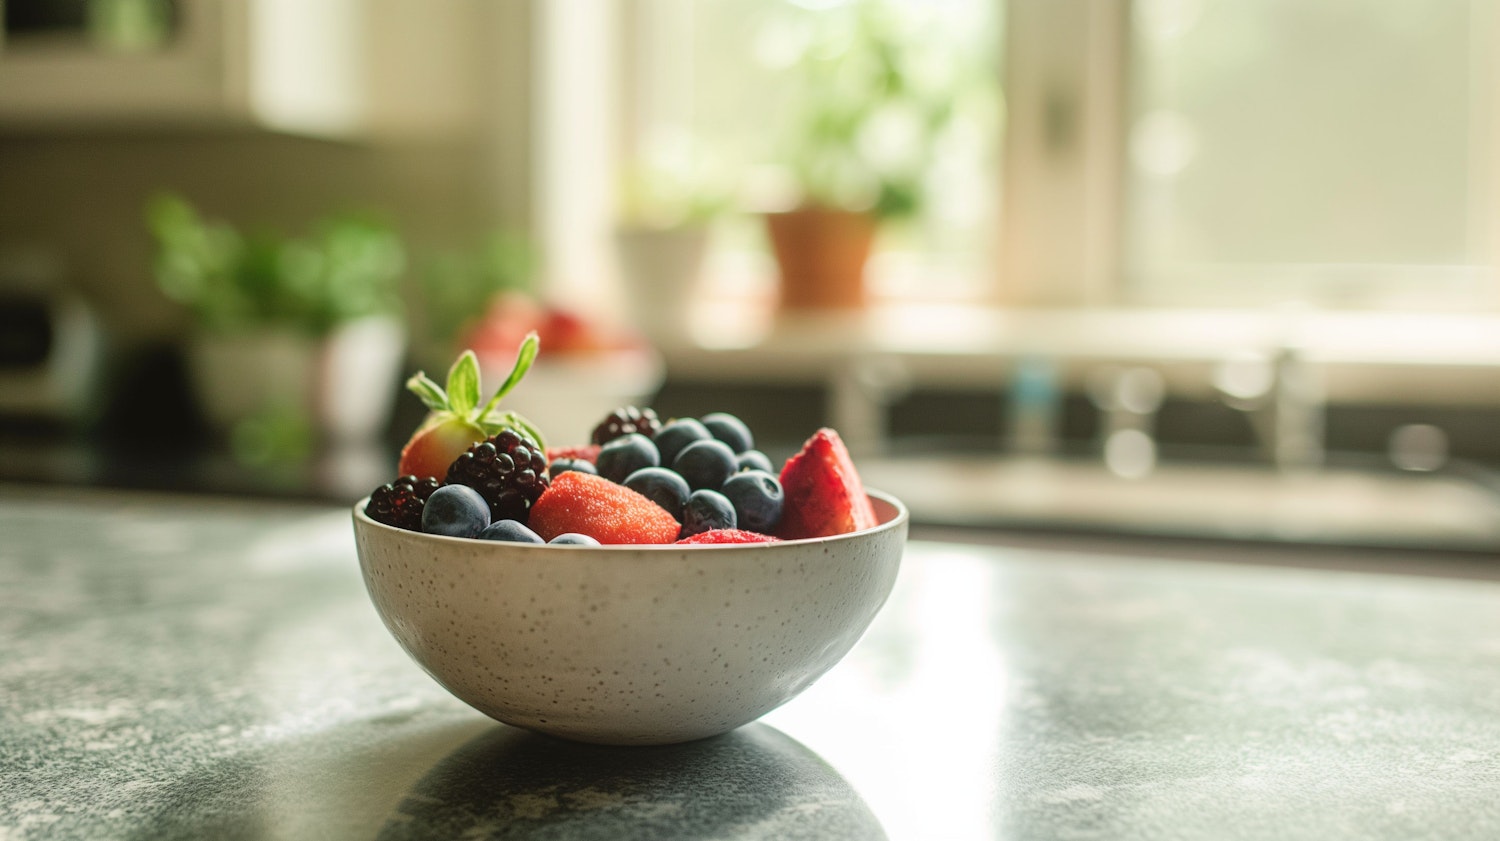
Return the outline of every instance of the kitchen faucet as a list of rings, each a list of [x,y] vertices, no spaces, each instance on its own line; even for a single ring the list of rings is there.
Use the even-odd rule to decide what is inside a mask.
[[[1287,342],[1270,353],[1251,352],[1234,356],[1220,364],[1214,373],[1214,384],[1226,404],[1245,413],[1257,438],[1261,451],[1277,467],[1284,470],[1316,468],[1324,461],[1324,425],[1325,393],[1321,372],[1302,349]]]

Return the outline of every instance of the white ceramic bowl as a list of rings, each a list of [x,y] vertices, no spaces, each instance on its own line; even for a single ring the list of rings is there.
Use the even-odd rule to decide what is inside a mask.
[[[431,676],[461,700],[501,722],[573,740],[606,744],[669,744],[717,735],[752,721],[793,698],[831,668],[853,647],[884,603],[896,578],[907,534],[908,512],[895,498],[871,492],[880,526],[860,532],[828,538],[725,546],[558,546],[479,541],[413,533],[376,523],[363,514],[364,501],[353,509],[356,543],[365,583],[378,613],[397,641]]]

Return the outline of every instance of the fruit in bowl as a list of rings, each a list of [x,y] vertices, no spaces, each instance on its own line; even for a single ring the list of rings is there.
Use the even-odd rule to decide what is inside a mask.
[[[497,411],[504,385],[482,417],[504,428],[470,447],[438,476],[405,476],[375,491],[354,508],[354,531],[363,577],[375,608],[396,640],[425,671],[460,699],[499,721],[573,740],[612,744],[665,744],[707,737],[747,724],[794,697],[839,661],[857,642],[884,603],[896,579],[907,531],[907,512],[897,499],[864,488],[836,432],[819,429],[776,475],[766,470],[748,427],[728,415],[662,421],[648,410],[625,406],[596,424],[591,442],[547,449],[527,420]],[[495,471],[505,472],[502,493],[484,492]],[[467,389],[462,371],[446,391]]]

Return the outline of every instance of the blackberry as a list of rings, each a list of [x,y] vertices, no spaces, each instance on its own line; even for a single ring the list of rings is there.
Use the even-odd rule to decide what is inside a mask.
[[[547,463],[543,452],[534,442],[507,428],[483,442],[473,445],[450,465],[444,484],[464,484],[479,492],[491,508],[492,521],[514,520],[524,524],[528,522],[530,507],[548,486]]]
[[[602,421],[592,432],[592,443],[598,445],[604,444],[630,433],[640,433],[651,439],[661,428],[662,424],[654,410],[649,408],[641,409],[634,406],[618,408]]]
[[[365,511],[366,515],[380,523],[411,531],[421,531],[422,514],[427,500],[440,485],[436,478],[420,478],[408,474],[376,489],[371,495]]]

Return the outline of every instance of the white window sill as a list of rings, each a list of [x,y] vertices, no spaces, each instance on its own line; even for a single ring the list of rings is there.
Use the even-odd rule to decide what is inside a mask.
[[[1066,383],[1081,384],[1090,371],[1109,364],[1143,364],[1159,370],[1174,395],[1213,395],[1212,372],[1227,358],[1292,348],[1323,373],[1328,401],[1393,405],[1500,405],[1500,313],[1473,314],[1163,309],[1026,310],[955,304],[882,304],[854,313],[776,313],[762,300],[703,301],[683,339],[659,343],[672,375],[683,379],[789,383],[829,382],[856,365],[898,365],[900,375],[926,386],[1001,389],[1008,382],[1016,360],[1037,357],[1053,360]]]

